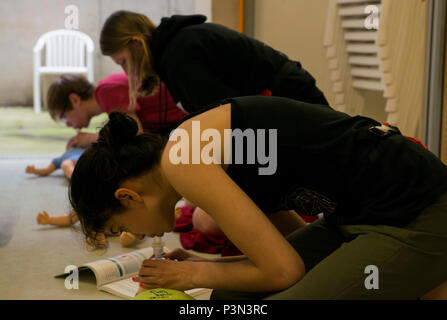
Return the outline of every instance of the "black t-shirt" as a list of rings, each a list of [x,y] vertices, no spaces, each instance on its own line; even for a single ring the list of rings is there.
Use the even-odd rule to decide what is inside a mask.
[[[247,154],[244,157],[244,164],[235,164],[236,142],[232,143],[232,162],[226,172],[256,204],[267,214],[282,210],[294,209],[307,214],[317,214],[323,212],[328,221],[338,224],[385,224],[401,226],[407,223],[447,191],[447,167],[433,154],[418,144],[399,134],[384,137],[380,137],[367,130],[372,126],[381,125],[376,120],[360,116],[352,117],[346,114],[329,109],[325,106],[313,105],[285,98],[252,96],[224,100],[221,104],[231,103],[231,128],[243,131],[247,129],[277,129],[277,154],[276,171],[271,175],[259,175],[259,168],[270,166],[267,162],[257,161],[253,164],[247,164]],[[268,141],[269,133],[265,131],[265,138],[255,135],[255,140],[250,143],[251,151],[258,142]],[[270,142],[260,154],[268,156]],[[247,153],[248,148],[246,142],[243,149]]]
[[[168,88],[175,101],[181,103],[183,108],[188,112],[194,112],[223,99],[233,97],[258,94],[269,87],[275,76],[288,60],[287,56],[280,52],[275,50],[261,42],[220,25],[209,23],[204,23],[206,17],[201,15],[183,16],[176,16],[164,18],[154,33],[150,46],[153,57],[154,69]]]

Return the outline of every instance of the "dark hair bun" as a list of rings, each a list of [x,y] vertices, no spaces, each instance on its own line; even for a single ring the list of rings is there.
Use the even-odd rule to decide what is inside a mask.
[[[122,146],[127,144],[133,140],[136,136],[138,132],[138,125],[136,121],[131,117],[121,112],[117,111],[114,111],[109,114],[109,120],[105,126],[100,130],[99,134],[98,143],[115,150],[120,150]]]

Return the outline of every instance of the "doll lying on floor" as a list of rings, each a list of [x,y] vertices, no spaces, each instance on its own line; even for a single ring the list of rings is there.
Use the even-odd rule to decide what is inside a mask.
[[[33,165],[26,166],[26,173],[35,174],[41,176],[46,176],[58,169],[61,168],[68,179],[70,179],[77,161],[84,151],[86,149],[80,148],[71,148],[60,157],[54,158],[46,168],[37,168]],[[73,211],[67,215],[57,216],[50,216],[46,211],[38,212],[37,219],[37,223],[41,225],[51,225],[63,227],[68,227],[76,223],[79,219],[75,212]],[[122,232],[120,235],[120,242],[123,247],[132,246],[137,240],[135,236],[128,232]],[[105,247],[107,243],[106,235],[102,233],[97,233],[94,238],[89,238],[87,242],[91,245],[95,244],[101,247]]]
[[[46,176],[50,174],[58,169],[62,169],[67,178],[71,178],[75,165],[79,158],[81,156],[85,149],[81,148],[72,148],[67,150],[63,155],[57,158],[54,158],[48,166],[44,168],[37,168],[33,165],[28,165],[26,168],[26,173],[39,175],[40,176]]]
[[[55,216],[50,216],[46,211],[38,212],[37,219],[37,223],[40,225],[50,225],[64,227],[69,227],[79,221],[77,214],[72,210],[69,215]],[[125,247],[131,246],[136,243],[137,239],[132,233],[128,232],[120,232],[120,244]],[[88,238],[87,242],[91,245],[102,247],[107,246],[107,241],[106,234],[102,233],[97,233],[94,238]]]

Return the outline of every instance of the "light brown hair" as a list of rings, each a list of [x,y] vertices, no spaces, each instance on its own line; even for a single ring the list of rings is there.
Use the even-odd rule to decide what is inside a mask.
[[[130,55],[128,74],[129,78],[129,99],[133,108],[138,95],[149,95],[159,84],[159,78],[152,67],[153,63],[153,58],[149,46],[154,31],[156,27],[149,18],[142,14],[122,10],[114,13],[108,17],[103,26],[100,37],[100,45],[102,54],[108,56],[115,54],[122,50],[127,49]],[[136,85],[132,80],[136,76]],[[139,42],[134,39],[142,40]]]

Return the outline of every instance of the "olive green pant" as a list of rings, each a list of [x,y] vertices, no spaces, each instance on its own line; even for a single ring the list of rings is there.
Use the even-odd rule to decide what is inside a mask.
[[[294,285],[283,291],[275,293],[248,293],[214,290],[211,299],[273,299],[290,300],[303,299],[307,300],[324,299],[417,299],[443,282],[447,280],[447,194],[444,194],[439,200],[425,209],[407,225],[401,228],[385,225],[355,225],[329,226],[323,218],[292,233],[287,238],[303,259],[306,267],[306,275]]]

